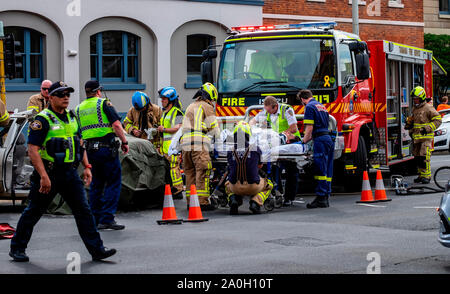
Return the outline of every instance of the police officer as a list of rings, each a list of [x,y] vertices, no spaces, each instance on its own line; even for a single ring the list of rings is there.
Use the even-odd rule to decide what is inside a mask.
[[[31,96],[28,101],[27,106],[27,110],[34,110],[38,113],[42,111],[44,109],[48,107],[49,95],[49,89],[52,84],[53,83],[49,80],[44,80],[41,84],[41,92],[38,94]]]
[[[10,116],[6,108],[6,105],[2,102],[4,101],[0,100],[0,126],[3,127],[7,126],[8,125],[10,120]]]
[[[160,150],[162,155],[169,161],[170,167],[170,174],[172,182],[172,189],[173,199],[182,199],[184,187],[180,167],[180,161],[181,159],[179,155],[173,155],[169,156],[168,154],[172,136],[178,131],[182,123],[184,114],[181,109],[181,105],[179,101],[179,97],[174,87],[166,87],[159,90],[159,95],[164,112],[161,118],[158,130],[162,135],[161,138]]]
[[[408,118],[404,128],[408,130],[413,140],[413,153],[418,169],[419,176],[413,181],[416,183],[426,184],[430,183],[431,175],[430,161],[432,148],[432,143],[434,139],[434,131],[442,124],[442,118],[439,113],[435,110],[433,106],[427,103],[425,88],[418,86],[411,91],[410,96],[413,100],[414,106],[412,112],[412,116]]]
[[[182,153],[184,171],[186,178],[186,187],[188,187],[186,194],[189,205],[190,189],[191,184],[195,184],[197,190],[200,206],[202,210],[211,210],[216,209],[211,204],[209,198],[210,196],[209,181],[212,164],[210,156],[211,139],[208,135],[216,137],[220,136],[220,131],[217,120],[215,115],[214,102],[217,101],[218,95],[217,89],[210,83],[205,83],[196,93],[193,98],[195,101],[189,105],[186,110],[182,125],[182,136],[180,142]]]
[[[276,132],[281,133],[288,131],[299,139],[301,139],[301,136],[297,126],[297,122],[293,108],[290,105],[279,103],[274,96],[267,96],[264,100],[264,110],[260,112],[250,121],[250,125],[258,123],[272,128]],[[280,174],[282,169],[286,169],[286,183],[283,206],[291,206],[296,197],[297,191],[299,172],[295,162],[285,161],[287,162],[282,162],[280,168],[275,168],[276,180],[278,185],[278,189],[280,192],[281,186]]]
[[[101,98],[101,87],[98,81],[90,80],[85,85],[86,99],[76,109],[76,114],[79,121],[82,137],[85,142],[88,158],[92,165],[92,171],[93,179],[90,187],[89,198],[92,211],[99,229],[106,229],[121,230],[126,227],[115,222],[115,217],[121,190],[121,166],[118,155],[119,144],[124,153],[127,154],[129,149],[123,128],[119,116],[110,101]],[[116,140],[116,136],[120,138],[121,144]]]
[[[132,95],[132,106],[129,110],[124,120],[124,127],[126,132],[138,138],[147,139],[148,137],[145,131],[152,128],[157,128],[160,122],[162,115],[162,109],[158,105],[151,103],[149,96],[143,92],[137,91]],[[159,135],[155,129],[155,133],[153,138],[151,141],[158,150],[160,141]]]
[[[300,90],[296,97],[305,105],[305,113],[303,122],[305,126],[305,129],[303,141],[304,144],[313,139],[313,148],[314,152],[313,156],[315,171],[315,179],[317,182],[315,193],[316,193],[316,198],[312,202],[307,204],[307,208],[322,208],[329,207],[329,198],[331,194],[331,185],[333,169],[334,149],[334,144],[329,133],[328,127],[329,121],[329,115],[325,107],[313,98],[312,92],[309,90]]]
[[[238,215],[238,208],[242,203],[242,196],[250,196],[249,208],[252,213],[257,214],[261,214],[261,207],[270,194],[273,187],[272,183],[269,179],[260,177],[259,170],[262,167],[261,160],[262,151],[256,146],[250,144],[251,132],[250,125],[241,120],[236,126],[233,132],[234,141],[235,145],[232,151],[227,152],[228,172],[228,180],[225,184],[227,194],[229,197],[230,215]]]
[[[34,227],[57,193],[60,193],[71,209],[75,218],[79,233],[87,249],[92,256],[93,260],[100,260],[116,254],[116,249],[106,249],[95,226],[95,221],[88,204],[83,184],[77,172],[77,166],[81,160],[84,167],[83,177],[86,184],[91,183],[91,168],[85,152],[81,147],[78,124],[74,113],[66,110],[69,104],[69,98],[74,89],[61,82],[56,82],[50,86],[49,108],[41,112],[30,125],[30,131],[28,141],[30,158],[35,168],[31,178],[32,186],[28,197],[29,203],[19,220],[15,234],[11,241],[11,250],[9,254],[15,261],[28,261],[29,259],[25,252],[28,243],[31,237]]]

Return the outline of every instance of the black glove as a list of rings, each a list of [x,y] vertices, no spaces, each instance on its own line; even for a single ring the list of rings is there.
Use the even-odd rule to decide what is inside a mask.
[[[420,134],[422,135],[426,135],[427,133],[426,129],[423,127],[420,129]]]

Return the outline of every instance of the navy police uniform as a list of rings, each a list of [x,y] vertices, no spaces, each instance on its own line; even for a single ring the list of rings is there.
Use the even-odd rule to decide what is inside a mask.
[[[112,128],[112,124],[121,119],[115,109],[108,100],[96,97],[89,97],[76,108],[76,113],[80,123],[80,127],[83,139],[86,143],[86,148],[89,161],[92,165],[92,182],[90,187],[89,196],[91,208],[95,218],[98,228],[109,228],[109,226],[115,226],[121,230],[124,226],[116,224],[115,217],[120,196],[121,188],[121,166],[118,154],[119,142],[115,140],[116,136]],[[88,81],[85,86],[86,89],[90,89],[101,88],[97,81]]]
[[[31,187],[28,198],[29,202],[18,223],[16,231],[11,241],[11,252],[24,252],[31,237],[34,227],[41,217],[46,211],[49,205],[58,193],[62,196],[71,209],[77,225],[79,233],[87,249],[92,256],[96,256],[100,254],[104,251],[103,243],[96,228],[95,221],[90,209],[83,184],[77,171],[77,165],[81,160],[82,154],[79,137],[75,141],[74,151],[77,157],[74,162],[70,163],[63,162],[63,163],[52,162],[42,159],[51,182],[51,191],[47,194],[40,193],[40,175],[35,169],[31,177]],[[63,144],[53,144],[54,150],[50,150],[51,141],[47,141],[46,146],[43,146],[50,128],[49,122],[42,116],[37,116],[34,122],[30,124],[30,130],[28,138],[28,144],[47,148],[47,153],[57,154],[65,151]],[[49,117],[56,122],[58,120],[69,125],[69,119],[76,123],[73,115],[69,114],[65,111],[61,114],[53,112],[50,105],[49,109],[51,112]],[[52,128],[60,127],[57,122]],[[54,115],[57,117],[50,117]]]
[[[306,125],[313,125],[312,138],[313,136],[313,146],[314,154],[313,154],[315,173],[314,177],[317,182],[316,195],[326,197],[331,195],[331,185],[333,170],[334,148],[334,143],[331,138],[328,128],[329,120],[329,115],[325,107],[320,103],[314,99],[311,99],[305,108],[304,123]]]

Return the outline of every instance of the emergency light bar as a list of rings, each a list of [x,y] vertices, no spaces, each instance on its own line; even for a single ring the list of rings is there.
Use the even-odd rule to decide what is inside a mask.
[[[248,26],[232,27],[232,31],[246,32],[247,31],[263,31],[268,30],[285,29],[289,29],[312,28],[320,28],[333,29],[338,24],[335,22],[330,22],[307,22],[296,24],[271,25],[255,26]]]

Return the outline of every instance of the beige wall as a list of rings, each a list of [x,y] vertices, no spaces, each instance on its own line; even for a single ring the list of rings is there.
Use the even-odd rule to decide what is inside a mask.
[[[49,20],[39,15],[30,13],[15,11],[5,11],[0,13],[0,20],[2,20],[5,27],[12,26],[26,27],[38,31],[44,35],[43,42],[43,78],[55,81],[63,79],[62,72],[63,72],[62,51],[61,45],[62,43],[62,38],[59,28]],[[30,96],[39,93],[39,89],[37,92],[8,92],[6,100],[8,110],[13,111],[16,107],[20,111],[25,110],[27,102]]]
[[[439,14],[439,0],[424,0],[424,16],[425,28],[424,33],[441,34],[446,34],[450,35],[450,15]]]
[[[198,89],[185,89],[184,85],[187,80],[187,36],[193,34],[203,34],[215,37],[215,44],[223,44],[223,42],[227,36],[226,31],[226,27],[217,23],[201,20],[196,21],[192,21],[182,25],[175,31],[171,38],[171,82],[173,87],[175,87],[179,95],[184,108],[186,108],[192,101],[192,97]],[[219,60],[219,58],[216,59],[215,75],[217,75],[217,71]],[[217,49],[220,54],[221,47],[218,47]]]
[[[84,87],[85,82],[90,79],[90,36],[104,31],[115,30],[123,31],[131,33],[140,37],[139,45],[139,70],[140,74],[138,83],[146,84],[146,89],[141,91],[148,93],[154,103],[156,99],[152,94],[156,84],[156,70],[155,53],[156,41],[152,31],[147,27],[137,22],[125,18],[115,17],[106,17],[93,21],[84,27],[80,34],[79,43],[80,60],[79,64],[80,74],[80,81],[79,88],[81,99],[83,101]],[[126,112],[131,106],[131,100],[132,94],[137,90],[111,91],[106,90],[107,96],[111,100],[117,111],[122,112]]]

